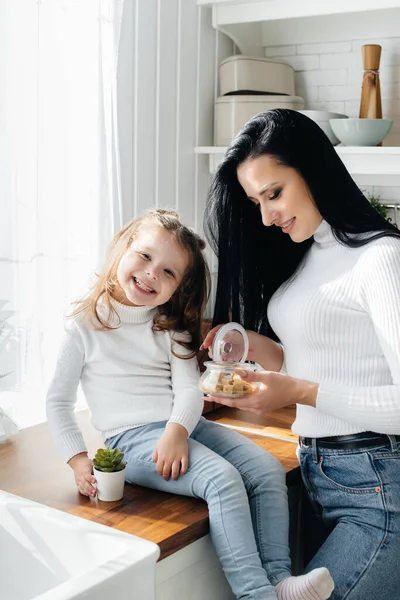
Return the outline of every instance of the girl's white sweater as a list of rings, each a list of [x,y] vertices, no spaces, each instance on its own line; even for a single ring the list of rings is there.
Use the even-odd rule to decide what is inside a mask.
[[[198,387],[199,374],[196,357],[187,360],[174,356],[172,350],[183,356],[189,352],[177,342],[185,335],[152,331],[155,309],[151,307],[129,307],[113,301],[121,322],[117,329],[99,331],[78,318],[66,319],[65,332],[55,372],[46,399],[48,423],[61,453],[66,461],[76,454],[87,450],[75,417],[74,408],[77,397],[77,388],[80,383],[91,412],[91,421],[94,427],[101,432],[104,440],[125,430],[152,422],[165,421],[178,423],[185,427],[189,436],[199,420],[203,406],[202,394]],[[118,324],[118,319],[114,319],[113,324]]]

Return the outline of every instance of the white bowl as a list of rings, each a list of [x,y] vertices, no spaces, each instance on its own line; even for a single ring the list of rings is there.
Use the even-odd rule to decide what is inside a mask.
[[[320,110],[300,110],[298,111],[311,119],[317,123],[327,136],[331,142],[334,146],[340,143],[340,141],[335,135],[330,124],[330,119],[344,119],[349,118],[343,114]]]
[[[347,146],[375,146],[384,140],[392,127],[393,121],[389,119],[352,118],[351,118],[346,119],[331,119],[330,124],[333,131],[340,141]]]

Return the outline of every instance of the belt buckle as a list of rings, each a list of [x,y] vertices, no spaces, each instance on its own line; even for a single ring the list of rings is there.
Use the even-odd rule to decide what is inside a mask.
[[[304,443],[306,439],[310,439],[312,438],[308,438],[301,436],[300,437],[299,442],[300,440],[300,445],[304,447],[305,448],[310,448],[311,446],[311,444]]]

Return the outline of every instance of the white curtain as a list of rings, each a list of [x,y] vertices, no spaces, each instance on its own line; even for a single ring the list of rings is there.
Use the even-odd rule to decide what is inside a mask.
[[[0,0],[0,336],[0,405],[20,428],[45,420],[44,402],[46,390],[54,365],[62,327],[62,317],[70,302],[79,297],[87,290],[92,272],[98,267],[110,237],[121,225],[118,141],[116,122],[116,74],[123,0]]]

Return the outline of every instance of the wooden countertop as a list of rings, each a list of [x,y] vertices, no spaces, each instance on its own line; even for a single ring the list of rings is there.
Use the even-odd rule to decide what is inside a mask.
[[[196,499],[160,492],[126,483],[124,498],[117,502],[104,502],[81,496],[76,489],[72,471],[69,466],[63,463],[57,452],[46,423],[22,430],[19,434],[0,444],[0,488],[6,491],[141,537],[154,542],[160,546],[162,559],[209,533],[207,503]],[[252,439],[280,460],[288,476],[298,464],[295,452],[297,438],[289,431],[294,418],[294,408],[290,407],[273,412],[267,419],[233,409],[221,408],[207,414],[207,418],[234,428]],[[91,455],[103,445],[100,436],[90,425],[88,411],[79,411],[77,417]]]

